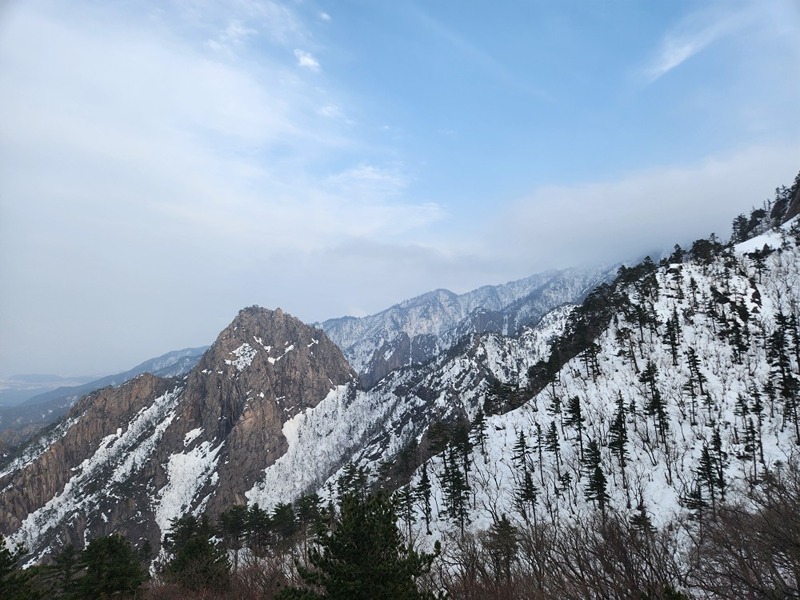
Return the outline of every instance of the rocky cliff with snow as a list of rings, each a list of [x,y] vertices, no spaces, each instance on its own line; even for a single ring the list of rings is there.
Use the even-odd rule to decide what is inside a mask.
[[[221,334],[192,371],[180,380],[143,375],[117,388],[106,388],[83,398],[60,423],[15,455],[6,457],[0,471],[0,529],[26,544],[35,560],[70,542],[81,547],[87,539],[117,531],[138,542],[147,540],[156,548],[171,519],[188,512],[216,509],[245,501],[245,493],[258,482],[263,471],[285,453],[288,444],[283,425],[354,381],[355,375],[337,347],[321,332],[282,312],[253,307],[243,310]]]

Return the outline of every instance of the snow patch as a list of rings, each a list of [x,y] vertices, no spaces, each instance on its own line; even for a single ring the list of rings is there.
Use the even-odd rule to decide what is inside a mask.
[[[174,454],[170,457],[166,468],[168,479],[168,483],[162,490],[154,510],[156,523],[164,535],[170,528],[170,520],[183,516],[207,481],[213,482],[219,453],[222,443],[212,449],[211,442],[205,441],[195,448],[186,453]]]
[[[186,433],[184,437],[184,447],[186,447],[195,439],[202,433],[202,428],[196,428]]]
[[[235,355],[237,359],[229,360],[225,360],[225,364],[232,365],[240,372],[242,371],[250,365],[255,357],[258,351],[246,342],[231,352],[231,354]]]

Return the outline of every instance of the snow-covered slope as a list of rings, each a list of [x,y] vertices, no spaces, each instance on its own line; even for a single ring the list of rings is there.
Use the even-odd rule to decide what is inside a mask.
[[[691,261],[654,268],[643,277],[618,284],[615,296],[620,308],[596,342],[594,367],[587,352],[568,361],[550,384],[517,409],[488,419],[484,444],[469,450],[469,495],[466,520],[474,530],[487,529],[502,513],[520,522],[524,521],[517,500],[527,469],[536,487],[538,519],[554,522],[578,513],[598,510],[598,502],[587,500],[587,490],[593,480],[585,458],[591,440],[597,443],[608,496],[607,510],[645,511],[655,525],[664,524],[706,502],[707,510],[725,494],[728,499],[742,497],[747,489],[797,455],[800,441],[797,417],[800,375],[797,319],[800,302],[800,251],[796,224],[791,236],[788,227],[745,242],[705,264]],[[446,453],[434,457],[426,468],[433,478],[433,529],[439,536],[460,526],[448,516],[448,495],[444,484]],[[624,429],[625,451],[624,473],[614,441],[621,439],[615,422]],[[583,421],[580,428],[568,409],[569,399],[577,399]],[[517,457],[521,435],[527,448],[524,462]],[[750,255],[768,246],[768,257]],[[411,485],[418,485],[421,471],[417,471]],[[706,463],[715,473],[709,479]]]
[[[361,318],[345,317],[326,321],[320,325],[332,340],[342,349],[351,364],[360,374],[363,383],[370,387],[393,369],[424,362],[449,349],[463,337],[470,334],[491,332],[514,336],[525,325],[535,324],[544,315],[560,305],[578,302],[597,284],[612,277],[617,267],[597,267],[550,271],[499,286],[485,286],[461,295],[445,290],[437,290],[405,301],[377,314]]]

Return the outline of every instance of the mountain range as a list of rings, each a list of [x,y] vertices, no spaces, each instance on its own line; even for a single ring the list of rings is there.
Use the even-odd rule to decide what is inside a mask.
[[[61,420],[28,442],[6,452],[0,464],[0,533],[27,547],[29,564],[46,559],[70,543],[80,547],[93,538],[119,531],[139,547],[146,542],[157,550],[174,519],[185,514],[216,516],[235,504],[273,508],[307,494],[335,495],[335,482],[352,467],[363,469],[377,485],[418,491],[429,476],[428,507],[417,501],[412,522],[421,545],[447,540],[460,531],[486,532],[503,517],[522,523],[532,518],[554,523],[580,515],[611,511],[637,515],[659,529],[708,509],[723,498],[740,498],[797,459],[800,376],[800,221],[791,215],[800,194],[795,188],[784,204],[741,221],[730,244],[704,238],[655,262],[648,258],[635,265],[545,273],[504,286],[482,288],[460,296],[440,289],[361,320],[347,316],[310,327],[279,309],[244,308],[188,372],[172,378],[144,374],[118,386],[99,389],[80,399]]]

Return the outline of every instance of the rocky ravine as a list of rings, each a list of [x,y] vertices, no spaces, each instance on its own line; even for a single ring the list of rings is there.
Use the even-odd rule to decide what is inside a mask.
[[[282,431],[285,421],[318,404],[337,388],[355,382],[355,374],[340,351],[325,334],[282,312],[253,307],[244,309],[220,335],[191,373],[179,380],[143,375],[118,388],[106,388],[83,398],[60,423],[29,445],[16,457],[6,457],[0,467],[0,533],[28,546],[35,561],[70,542],[80,547],[90,538],[118,531],[133,541],[148,540],[156,549],[172,518],[202,507],[214,513],[235,503],[245,503],[245,494],[259,479],[260,474],[286,451],[287,441]]]

